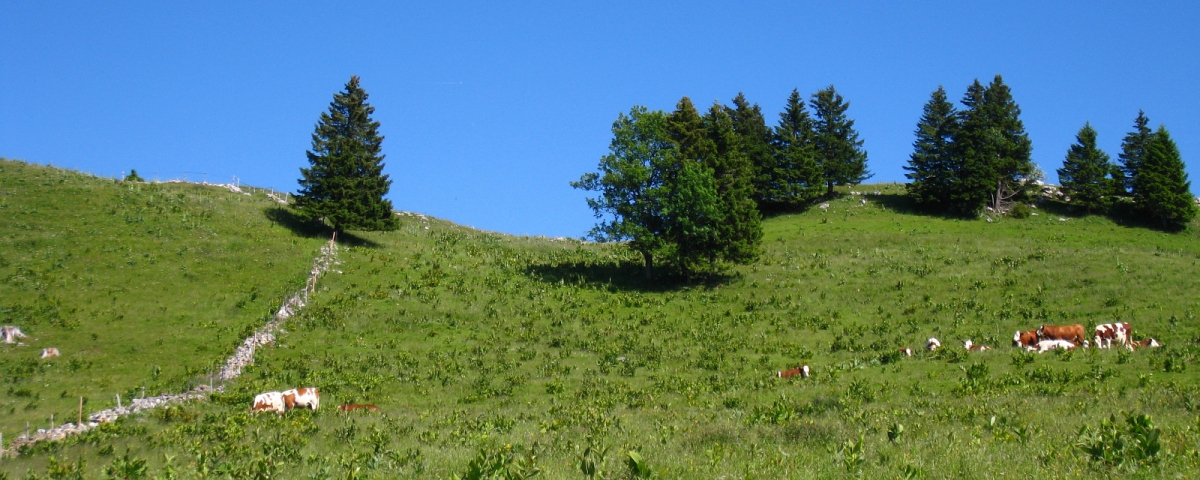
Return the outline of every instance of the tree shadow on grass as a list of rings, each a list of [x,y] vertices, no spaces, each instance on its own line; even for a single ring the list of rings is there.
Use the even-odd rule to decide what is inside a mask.
[[[288,208],[280,207],[272,207],[264,210],[264,216],[269,220],[292,231],[295,235],[306,238],[321,238],[328,239],[332,237],[333,229],[319,221],[306,218]],[[349,232],[343,232],[338,239],[338,243],[349,246],[375,248],[380,247],[378,243],[355,235]]]
[[[664,268],[656,271],[654,279],[645,279],[643,266],[639,263],[621,262],[606,263],[586,262],[562,262],[553,264],[530,265],[525,268],[523,274],[535,280],[550,284],[564,284],[603,289],[613,292],[666,292],[692,288],[711,288],[729,283],[741,277],[735,273],[726,273],[712,274],[697,278],[690,278]]]

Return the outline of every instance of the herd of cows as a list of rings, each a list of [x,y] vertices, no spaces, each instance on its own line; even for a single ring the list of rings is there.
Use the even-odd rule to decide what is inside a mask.
[[[1062,326],[1041,325],[1037,329],[1015,332],[1012,343],[1014,347],[1020,347],[1031,352],[1043,353],[1054,349],[1071,350],[1079,347],[1088,348],[1093,345],[1097,348],[1110,349],[1114,344],[1130,350],[1145,347],[1160,347],[1161,345],[1156,339],[1148,338],[1138,341],[1133,340],[1129,323],[1109,323],[1096,326],[1090,343],[1087,339],[1083,325],[1077,324]],[[777,378],[789,378],[796,377],[809,378],[811,368],[806,364],[776,373]],[[976,344],[968,339],[963,342],[964,349],[971,351],[981,351],[992,350],[989,346]],[[936,338],[928,338],[925,350],[933,351],[941,347],[941,342]],[[899,349],[900,354],[912,357],[913,351],[909,348]]]
[[[320,401],[319,389],[311,387],[306,387],[277,392],[267,392],[256,395],[251,410],[253,412],[274,412],[278,414],[283,414],[292,409],[299,407],[306,407],[316,411],[319,407]],[[342,412],[363,411],[380,411],[379,407],[371,404],[340,404],[338,410]]]

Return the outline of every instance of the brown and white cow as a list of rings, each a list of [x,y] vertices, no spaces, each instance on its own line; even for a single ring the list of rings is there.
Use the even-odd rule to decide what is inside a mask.
[[[1014,334],[1013,341],[1013,347],[1023,347],[1027,348],[1035,345],[1038,343],[1037,330],[1030,330],[1024,332],[1018,331]]]
[[[1131,343],[1131,347],[1142,348],[1147,347],[1154,348],[1161,347],[1161,345],[1156,339],[1148,338],[1141,341]]]
[[[338,411],[343,412],[350,412],[360,410],[364,410],[374,412],[380,411],[380,408],[378,406],[371,404],[344,404],[338,406]]]
[[[27,338],[27,336],[21,331],[19,327],[13,326],[4,326],[0,328],[0,336],[5,344],[10,344],[19,343],[19,338]]]
[[[1058,326],[1042,325],[1036,331],[1038,340],[1065,340],[1077,344],[1081,344],[1085,341],[1084,330],[1082,324],[1072,324],[1074,325]]]
[[[60,356],[60,352],[57,348],[53,347],[44,348],[41,355],[41,359],[51,358]]]
[[[777,378],[790,378],[794,377],[798,375],[804,378],[809,378],[810,373],[810,369],[808,365],[804,363],[804,365],[789,370],[781,371],[777,372]]]
[[[941,343],[935,338],[930,337],[927,342],[926,347],[927,351],[933,351],[940,347],[941,347]]]
[[[284,394],[280,392],[266,392],[256,396],[253,403],[252,412],[274,411],[278,414],[282,414],[286,412],[288,406],[285,402]]]
[[[1128,323],[1109,323],[1096,326],[1094,340],[1097,348],[1111,348],[1114,341],[1119,345],[1131,348],[1131,344],[1130,327]]]
[[[291,395],[293,399],[292,404],[287,407],[292,408],[299,406],[308,407],[313,410],[319,409],[319,392],[317,388],[311,387],[301,388],[293,389],[282,392],[284,396]]]
[[[899,350],[900,355],[908,356],[910,357],[913,356],[913,351],[909,348],[903,348]]]
[[[986,351],[992,349],[985,345],[976,345],[969,339],[964,341],[964,348],[969,351]]]

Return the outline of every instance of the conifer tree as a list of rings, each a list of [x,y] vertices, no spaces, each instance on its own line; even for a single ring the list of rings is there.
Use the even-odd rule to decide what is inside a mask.
[[[310,218],[321,219],[339,233],[347,229],[378,230],[394,230],[397,225],[391,202],[383,197],[388,193],[391,182],[387,175],[382,173],[384,156],[381,152],[381,144],[384,137],[378,134],[379,123],[369,117],[375,110],[367,102],[368,94],[360,87],[358,76],[352,76],[342,92],[335,94],[327,113],[322,113],[312,136],[312,150],[307,152],[310,168],[301,168],[300,186],[295,205]]]
[[[1146,146],[1142,160],[1138,166],[1134,182],[1134,201],[1137,206],[1147,217],[1156,221],[1165,229],[1182,229],[1197,215],[1197,209],[1190,191],[1190,183],[1184,170],[1184,165],[1177,147],[1165,127],[1160,126]]]
[[[714,146],[708,136],[701,116],[690,99],[685,96],[677,103],[676,110],[667,116],[666,129],[670,139],[674,142],[681,158],[696,161],[702,161],[712,155]]]
[[[1125,183],[1124,187],[1132,194],[1136,177],[1147,147],[1154,134],[1148,126],[1148,119],[1140,109],[1134,125],[1134,130],[1126,135],[1122,142],[1122,151],[1119,155]]]
[[[757,104],[750,104],[745,98],[744,94],[740,92],[733,100],[733,108],[726,108],[726,112],[732,121],[734,131],[740,139],[741,149],[754,168],[753,186],[754,190],[753,197],[760,208],[777,203],[776,181],[774,177],[777,171],[777,161],[772,144],[772,132],[766,125],[761,109]]]
[[[857,185],[873,175],[866,169],[867,153],[862,148],[863,142],[853,128],[854,122],[846,114],[849,105],[835,89],[833,85],[814,93],[810,101],[814,117],[814,140],[818,163],[822,168],[827,189],[827,194],[832,195],[834,185]]]
[[[711,156],[706,159],[706,166],[710,168],[715,181],[720,215],[719,221],[715,223],[715,243],[707,249],[708,263],[715,266],[719,260],[737,263],[749,263],[757,258],[763,233],[760,214],[752,197],[754,190],[753,182],[754,168],[744,151],[740,136],[736,133],[733,120],[721,105],[715,103],[703,118],[704,125],[713,148]]]
[[[953,104],[948,101],[945,89],[939,86],[924,107],[923,114],[915,131],[916,139],[913,145],[914,151],[910,157],[909,164],[903,168],[911,173],[905,174],[911,181],[908,186],[908,196],[919,206],[930,208],[944,208],[950,203],[956,175],[956,161],[953,149],[953,137],[958,126],[958,121]]]
[[[798,91],[794,89],[787,100],[784,111],[780,113],[780,119],[773,132],[773,148],[775,159],[772,172],[758,171],[760,187],[769,193],[765,195],[772,203],[783,206],[795,206],[816,198],[821,195],[825,185],[823,171],[816,161],[814,134],[814,124]]]
[[[1077,134],[1076,143],[1070,146],[1062,168],[1057,170],[1063,190],[1070,198],[1070,202],[1085,208],[1087,212],[1102,211],[1109,205],[1109,197],[1113,192],[1113,180],[1111,176],[1114,170],[1110,157],[1096,146],[1097,133],[1088,122]]]
[[[1019,117],[1020,109],[1011,96],[1011,91],[997,74],[992,83],[985,87],[977,80],[970,86],[962,101],[966,109],[959,111],[960,125],[954,136],[954,149],[958,164],[951,196],[951,209],[964,214],[973,214],[985,206],[1004,212],[1010,203],[1034,187],[1033,182],[1026,182],[1035,171],[1031,160],[1032,146]]]

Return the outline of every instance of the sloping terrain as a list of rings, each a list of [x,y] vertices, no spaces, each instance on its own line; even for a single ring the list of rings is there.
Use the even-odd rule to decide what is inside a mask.
[[[22,162],[0,160],[0,320],[0,324],[20,327],[27,336],[24,346],[0,345],[0,430],[8,442],[27,429],[48,428],[53,415],[55,423],[76,422],[80,397],[84,397],[83,415],[115,405],[118,393],[127,405],[131,397],[186,390],[193,383],[202,382],[245,337],[245,333],[261,326],[286,295],[301,286],[324,238],[301,236],[289,228],[288,217],[278,215],[279,205],[259,193],[249,196],[214,187],[180,184],[125,183]],[[44,347],[56,347],[62,356],[43,360],[39,357]]]
[[[398,232],[362,234],[339,254],[341,274],[326,276],[312,301],[223,395],[140,418],[125,419],[67,441],[38,445],[0,467],[12,473],[146,469],[155,475],[305,478],[465,477],[538,471],[546,478],[583,478],[589,463],[600,478],[626,478],[647,472],[662,478],[825,478],[860,474],[868,478],[946,478],[1139,475],[1188,477],[1200,474],[1200,383],[1196,372],[1198,236],[1124,227],[1100,217],[1069,217],[1046,206],[1030,219],[961,220],[909,214],[897,185],[880,185],[864,205],[850,195],[809,211],[767,219],[763,259],[709,283],[645,282],[636,256],[619,246],[493,234],[409,214]],[[1013,332],[1048,324],[1084,323],[1086,329],[1115,320],[1131,322],[1135,338],[1157,337],[1164,348],[1029,354],[1009,346]],[[321,388],[322,409],[253,416],[247,410],[255,393],[302,386]],[[812,367],[812,379],[778,379],[774,373],[803,363]],[[379,405],[378,413],[338,414],[342,402]],[[945,348],[931,354],[921,349],[928,337],[940,338]],[[961,341],[994,346],[991,352],[965,352]],[[918,351],[912,358],[898,354],[904,346]]]

